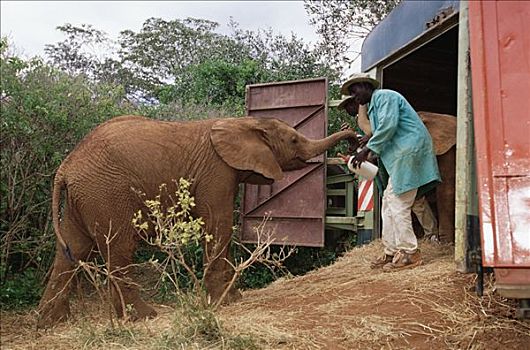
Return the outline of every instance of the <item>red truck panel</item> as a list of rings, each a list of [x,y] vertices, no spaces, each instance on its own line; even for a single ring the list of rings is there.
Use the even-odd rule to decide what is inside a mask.
[[[475,138],[477,158],[478,186],[484,265],[496,267],[514,267],[526,269],[530,266],[530,1],[469,1],[470,38]]]

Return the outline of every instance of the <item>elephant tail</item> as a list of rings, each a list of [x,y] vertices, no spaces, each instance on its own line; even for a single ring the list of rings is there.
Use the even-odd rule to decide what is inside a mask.
[[[66,183],[64,175],[61,171],[60,167],[56,174],[54,181],[52,199],[52,209],[53,225],[57,240],[61,247],[63,252],[70,261],[75,262],[75,258],[73,256],[70,248],[62,236],[60,230],[60,216],[61,196],[62,192],[65,187]]]

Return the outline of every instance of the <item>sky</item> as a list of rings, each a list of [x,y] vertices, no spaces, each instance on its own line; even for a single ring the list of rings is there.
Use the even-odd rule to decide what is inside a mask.
[[[165,19],[181,19],[192,17],[212,20],[220,24],[220,32],[228,33],[227,25],[231,17],[240,24],[240,28],[254,30],[271,28],[276,32],[288,35],[292,32],[305,41],[315,43],[318,39],[315,28],[309,24],[309,17],[306,13],[302,1],[6,1],[2,0],[0,4],[1,16],[1,35],[9,37],[9,42],[14,44],[18,53],[26,56],[43,55],[45,44],[52,44],[64,38],[55,28],[68,22],[74,25],[91,24],[94,28],[105,31],[111,38],[117,38],[120,31],[127,29],[138,31],[145,20],[151,17],[157,17]]]

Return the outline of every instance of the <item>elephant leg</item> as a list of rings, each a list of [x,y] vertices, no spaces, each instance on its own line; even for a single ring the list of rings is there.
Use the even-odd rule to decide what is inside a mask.
[[[455,230],[455,173],[456,151],[456,147],[452,147],[448,152],[438,157],[438,164],[443,182],[436,188],[436,201],[438,213],[439,233],[440,241],[446,243],[450,243],[454,242]]]
[[[105,260],[111,272],[111,276],[110,280],[111,286],[111,300],[118,317],[128,317],[131,321],[157,316],[156,311],[141,298],[138,286],[134,283],[130,277],[130,267],[133,262],[133,256],[137,246],[136,234],[132,228],[115,236],[107,247],[106,239],[100,234],[98,237],[98,244],[101,254]],[[124,225],[120,227],[128,227]]]
[[[55,258],[49,274],[49,280],[38,307],[38,322],[37,326],[40,328],[53,325],[58,322],[65,320],[70,314],[69,301],[69,295],[72,285],[76,263],[70,260],[62,250],[61,246],[57,243]],[[67,208],[67,214],[61,223],[61,233],[68,244],[72,254],[76,260],[86,260],[94,246],[94,242],[80,227],[72,218],[71,211],[69,214]]]
[[[205,222],[205,228],[207,233],[213,235],[213,240],[205,244],[204,254],[203,258],[205,271],[204,278],[205,287],[209,296],[213,302],[217,302],[222,296],[229,283],[232,279],[234,275],[234,271],[232,267],[229,263],[230,259],[230,244],[232,236],[233,212],[233,195],[227,194],[224,196],[220,196],[213,200],[210,197],[208,201],[198,201],[197,210],[197,214],[202,217]],[[232,285],[223,301],[224,302],[231,302],[241,298],[240,292]]]
[[[214,236],[212,241],[206,244],[205,252],[207,252],[203,258],[206,271],[204,278],[205,287],[212,301],[217,302],[221,297],[234,275],[234,271],[232,267],[229,263],[231,260],[230,247],[232,232],[232,216],[230,215],[229,219],[218,220],[216,224],[212,225],[211,230],[206,229]],[[229,290],[223,302],[231,302],[241,298],[241,295],[233,285]]]

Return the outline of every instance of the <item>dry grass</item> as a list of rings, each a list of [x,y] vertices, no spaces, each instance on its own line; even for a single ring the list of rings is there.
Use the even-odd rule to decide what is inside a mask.
[[[492,281],[488,279],[483,299],[473,293],[473,276],[455,273],[452,260],[451,247],[422,243],[423,265],[415,269],[388,274],[368,269],[368,261],[381,250],[380,242],[350,251],[333,265],[311,272],[304,276],[276,281],[265,289],[245,292],[241,302],[222,308],[213,320],[199,312],[198,319],[202,317],[209,320],[201,325],[215,329],[213,336],[203,332],[199,321],[178,322],[186,317],[173,307],[157,305],[159,316],[153,320],[123,324],[111,329],[104,306],[92,301],[76,301],[73,320],[47,331],[36,331],[33,314],[2,314],[2,349],[96,349],[100,348],[111,349],[250,349],[254,348],[273,349],[530,349],[530,322],[514,319],[514,303],[492,293]]]
[[[277,281],[266,289],[248,292],[243,302],[223,309],[223,315],[235,330],[252,332],[264,340],[269,348],[340,348],[349,349],[390,348],[507,349],[530,348],[530,323],[514,319],[514,303],[504,300],[492,292],[492,281],[488,280],[485,297],[478,298],[472,290],[474,285],[473,276],[455,273],[452,258],[452,247],[425,243],[421,245],[424,265],[412,270],[390,273],[369,270],[367,262],[381,251],[381,244],[377,242],[351,251],[333,265],[312,272],[302,277]],[[277,339],[288,339],[279,345]]]

